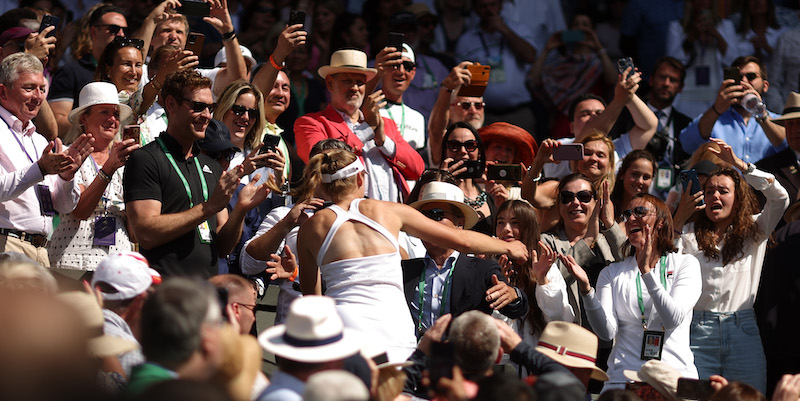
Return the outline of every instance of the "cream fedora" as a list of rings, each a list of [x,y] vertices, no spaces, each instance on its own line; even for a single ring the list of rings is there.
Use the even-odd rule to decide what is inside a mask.
[[[116,356],[139,348],[139,344],[123,338],[109,335],[103,332],[104,317],[101,306],[95,296],[81,291],[72,291],[59,294],[57,298],[61,303],[73,309],[79,316],[83,325],[92,336],[88,341],[88,350],[90,355],[96,357],[105,357]]]
[[[645,382],[653,387],[667,399],[673,401],[678,401],[677,392],[678,381],[681,377],[681,373],[675,368],[664,362],[659,360],[649,360],[642,365],[639,371],[627,370],[622,371],[626,378],[638,382]]]
[[[336,51],[332,54],[330,64],[323,66],[318,69],[318,74],[324,79],[329,75],[343,72],[348,73],[362,73],[366,75],[366,80],[369,81],[377,74],[376,68],[367,68],[367,55],[362,51],[354,49],[344,49]]]
[[[791,92],[788,96],[784,108],[783,115],[777,118],[771,119],[777,123],[782,124],[782,121],[800,118],[800,95],[796,92]]]
[[[588,330],[576,324],[560,321],[554,321],[547,324],[540,337],[536,350],[567,367],[592,369],[591,378],[602,381],[607,381],[610,377],[596,365],[598,342],[597,336]]]
[[[78,118],[86,108],[96,105],[107,104],[118,105],[120,110],[120,122],[124,121],[131,115],[132,111],[128,105],[120,104],[118,92],[114,84],[107,82],[92,82],[85,85],[80,91],[78,107],[72,110],[68,116],[68,122],[75,124]]]
[[[411,204],[412,207],[419,209],[423,206],[429,203],[447,203],[455,206],[461,210],[465,220],[464,225],[464,229],[470,229],[480,220],[479,216],[475,210],[464,202],[464,196],[463,192],[459,187],[448,183],[435,181],[425,184],[425,185],[420,195],[419,200]]]

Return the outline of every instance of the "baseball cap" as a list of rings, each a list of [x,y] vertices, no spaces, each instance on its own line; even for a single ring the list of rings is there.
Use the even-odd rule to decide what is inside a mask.
[[[124,300],[131,299],[145,292],[150,286],[161,282],[161,275],[149,266],[146,258],[137,252],[118,252],[110,255],[101,261],[93,275],[91,284],[94,289],[100,281],[109,285],[114,291],[101,291],[104,300]]]

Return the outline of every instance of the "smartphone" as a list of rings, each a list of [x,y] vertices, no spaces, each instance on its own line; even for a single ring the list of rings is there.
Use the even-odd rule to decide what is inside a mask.
[[[522,180],[522,169],[520,165],[516,164],[496,164],[492,165],[487,165],[487,179],[497,181],[511,181],[516,182]]]
[[[51,37],[55,36],[59,22],[59,17],[52,15],[48,14],[43,16],[41,24],[39,28],[40,33],[45,29],[50,26],[55,26],[55,29],[48,33],[46,37]]]
[[[561,32],[561,39],[563,43],[567,44],[581,42],[585,40],[585,33],[580,30],[566,30]]]
[[[205,38],[205,34],[195,32],[191,32],[188,36],[185,49],[190,51],[199,57],[201,53],[203,46]]]
[[[561,144],[553,149],[553,153],[552,154],[553,160],[559,161],[576,160],[582,160],[584,156],[584,149],[582,143],[572,143],[568,144]]]
[[[693,194],[698,192],[702,190],[695,168],[688,170],[684,170],[679,173],[679,177],[681,181],[683,190],[684,192],[688,186],[691,185],[691,193]],[[704,205],[704,200],[701,198],[698,203],[700,205]]]
[[[402,46],[404,42],[404,34],[395,32],[388,32],[387,47],[393,47],[402,52]]]
[[[265,134],[262,141],[263,143],[259,150],[258,155],[263,154],[270,150],[275,150],[280,142],[281,137],[279,136],[269,134]]]
[[[456,178],[480,178],[483,173],[481,166],[482,164],[480,160],[465,160],[459,169],[466,167],[466,171],[456,176]],[[451,166],[459,161],[453,161],[448,164],[448,166]]]
[[[210,16],[211,4],[204,1],[188,0],[181,0],[181,6],[176,9],[177,12],[184,15],[189,16],[203,17]]]
[[[134,139],[135,143],[139,143],[140,139],[140,125],[126,125],[123,129],[123,141],[129,139]]]
[[[740,71],[738,67],[725,67],[723,71],[723,80],[727,80],[729,79],[734,80],[734,85],[739,85],[741,82],[741,75]]]
[[[678,378],[677,393],[678,398],[703,401],[710,399],[715,392],[711,384],[710,380],[701,380],[685,378]]]
[[[327,208],[333,205],[335,203],[331,201],[325,201],[320,207],[314,210],[314,212],[322,210]]]
[[[436,341],[431,343],[431,355],[429,361],[429,376],[431,383],[431,387],[435,388],[440,379],[444,377],[452,378],[453,362],[453,345],[449,342],[440,342]]]
[[[458,96],[471,97],[482,97],[488,83],[491,70],[491,66],[487,65],[466,65],[471,74],[471,80],[469,85],[461,86],[457,94]]]
[[[305,25],[304,24],[306,17],[306,13],[302,11],[298,11],[294,10],[290,12],[288,25],[291,26],[299,24]],[[304,29],[304,25],[301,29],[302,30]]]
[[[618,70],[620,74],[623,74],[626,69],[630,68],[630,72],[628,74],[625,78],[626,79],[633,75],[636,71],[635,70],[635,66],[632,57],[626,57],[618,60]]]

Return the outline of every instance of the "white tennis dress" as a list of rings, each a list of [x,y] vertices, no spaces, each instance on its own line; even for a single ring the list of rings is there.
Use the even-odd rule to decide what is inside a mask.
[[[362,199],[355,199],[347,212],[336,204],[329,208],[338,216],[330,228],[318,253],[317,260],[323,280],[326,284],[326,295],[335,299],[338,312],[346,326],[357,330],[367,337],[364,341],[374,345],[382,343],[386,348],[389,360],[393,362],[405,361],[416,347],[413,321],[404,296],[401,261],[397,239],[384,227],[361,213],[358,206]],[[322,262],[332,241],[342,224],[351,220],[363,224],[384,236],[396,248],[393,253],[339,260],[323,265]]]

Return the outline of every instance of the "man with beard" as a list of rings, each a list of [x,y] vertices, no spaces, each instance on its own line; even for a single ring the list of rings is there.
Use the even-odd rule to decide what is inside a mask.
[[[753,115],[740,104],[743,97],[747,94],[755,94],[758,100],[763,99],[763,95],[769,88],[766,71],[762,62],[756,56],[738,57],[731,65],[738,68],[741,75],[741,81],[737,83],[734,79],[727,79],[722,82],[716,100],[707,111],[693,120],[680,134],[681,145],[686,152],[693,152],[712,137],[724,140],[745,163],[754,163],[766,157],[777,153],[787,147],[785,129],[771,120],[779,116],[765,109],[760,115]]]

